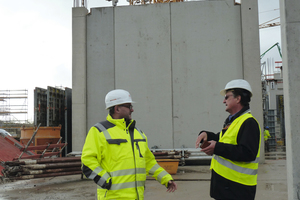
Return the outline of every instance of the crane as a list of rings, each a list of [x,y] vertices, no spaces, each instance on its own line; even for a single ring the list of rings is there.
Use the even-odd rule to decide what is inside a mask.
[[[259,25],[259,29],[271,27],[278,26],[280,26],[280,22],[275,22],[267,24],[267,23],[275,20],[280,18],[281,17],[276,17],[278,18],[275,18],[266,22],[263,23]]]
[[[279,53],[281,58],[282,58],[282,55],[280,47],[278,42],[276,43],[268,49],[262,54],[260,55],[260,59],[262,59],[266,53],[276,46],[277,46],[278,50]]]

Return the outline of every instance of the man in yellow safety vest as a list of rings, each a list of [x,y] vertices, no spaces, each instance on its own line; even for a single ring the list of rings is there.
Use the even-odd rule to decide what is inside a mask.
[[[246,80],[240,79],[236,79],[227,83],[224,89],[220,92],[224,97],[223,103],[225,104],[226,108],[225,110],[231,115],[226,119],[221,131],[216,134],[212,132],[203,130],[199,134],[196,141],[196,148],[198,148],[201,142],[200,149],[208,155],[213,155],[210,168],[212,172],[211,181],[210,194],[212,198],[220,200],[242,200],[254,200],[256,191],[258,163],[260,152],[260,135],[261,131],[258,123],[251,113],[249,105],[252,95],[251,85]]]
[[[265,128],[264,135],[265,149],[266,152],[269,152],[269,144],[268,139],[271,138],[269,131],[269,127],[267,125]]]
[[[97,185],[97,200],[103,199],[144,200],[144,195],[145,183],[147,174],[154,177],[157,181],[166,186],[168,192],[173,192],[177,189],[177,185],[171,176],[161,167],[157,163],[153,154],[149,149],[146,135],[139,129],[135,126],[136,122],[132,120],[131,115],[134,110],[132,105],[133,101],[128,91],[120,89],[109,91],[105,98],[106,108],[110,111],[105,121],[99,122],[90,128],[83,148],[81,157],[83,174],[88,178],[93,180]]]

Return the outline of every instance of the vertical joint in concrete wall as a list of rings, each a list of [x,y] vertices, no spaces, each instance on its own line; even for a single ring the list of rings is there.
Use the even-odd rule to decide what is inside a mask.
[[[115,66],[116,60],[115,60],[117,55],[116,54],[116,47],[115,43],[116,43],[115,41],[116,37],[115,30],[116,22],[115,24],[116,15],[115,17],[116,12],[115,11],[116,7],[115,6],[112,12],[113,12],[113,51],[114,55],[113,53],[114,57],[113,62],[114,78],[114,84],[113,88],[116,89],[116,77],[115,79],[116,75]]]
[[[172,70],[173,65],[172,60],[173,60],[172,55],[173,55],[172,50],[172,34],[170,34],[170,55],[171,71],[171,80],[173,80],[173,70]],[[172,97],[171,95],[172,100],[171,98],[172,106],[172,116],[174,116],[174,103],[173,86],[173,81],[171,83],[171,91]],[[175,143],[174,139],[175,141],[174,130],[174,117],[172,117],[172,147],[175,148]],[[169,9],[170,23],[169,21],[170,25],[170,30],[172,30],[172,5],[174,4],[169,4]]]

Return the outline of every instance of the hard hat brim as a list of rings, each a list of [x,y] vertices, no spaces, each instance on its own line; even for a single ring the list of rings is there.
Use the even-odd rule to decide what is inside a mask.
[[[230,89],[234,90],[236,88],[228,88],[228,89],[224,89],[220,91],[220,93],[223,97],[224,96],[226,95],[226,91],[228,90],[232,90]],[[246,90],[250,92],[250,97],[252,97],[252,92],[248,90]],[[245,88],[241,88],[239,89],[244,89],[245,91]],[[239,87],[235,87],[237,88]]]
[[[127,101],[129,102],[124,102],[119,104],[113,105],[109,107],[106,108],[106,110],[110,109],[112,107],[117,105],[121,105],[127,103],[137,103],[134,101],[129,101],[131,102]]]

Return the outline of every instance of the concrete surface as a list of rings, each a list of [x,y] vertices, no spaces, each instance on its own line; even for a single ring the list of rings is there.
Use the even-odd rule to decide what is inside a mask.
[[[72,114],[72,151],[81,151],[84,143],[83,134],[86,134],[91,126],[105,118],[107,114],[104,102],[105,96],[111,89],[120,88],[128,90],[135,102],[133,117],[137,121],[137,125],[148,137],[149,147],[157,146],[164,149],[185,148],[193,148],[195,138],[199,131],[203,129],[217,132],[221,130],[224,119],[229,115],[224,111],[223,98],[219,93],[230,79],[244,78],[250,82],[254,96],[251,101],[251,111],[260,124],[263,124],[259,54],[258,15],[257,0],[249,0],[240,5],[235,4],[233,0],[205,0],[135,6],[124,6],[92,8],[85,20],[79,18],[84,18],[85,8],[73,8],[73,44],[72,97],[73,101]],[[86,21],[86,29],[82,30]]]
[[[282,58],[283,73],[284,103],[285,130],[287,162],[287,169],[290,173],[287,174],[289,198],[289,200],[299,199],[300,191],[299,185],[300,179],[300,158],[298,155],[300,148],[299,144],[300,136],[300,127],[299,118],[300,114],[299,103],[300,94],[299,91],[300,83],[299,79],[300,67],[299,69],[300,61],[300,50],[299,46],[300,42],[300,18],[299,13],[300,5],[300,1],[294,0],[280,0],[280,15],[281,29],[282,53],[283,51]]]
[[[26,180],[4,183],[0,184],[0,200],[12,200],[19,199],[40,200],[75,199],[95,200],[96,186],[91,180],[81,179],[81,175],[73,175],[71,176],[67,176]],[[145,200],[158,200],[162,199],[166,200],[173,199],[196,199],[207,200],[211,199],[209,195],[210,181],[210,174],[209,165],[196,166],[179,166],[178,169],[177,174],[173,176],[178,185],[178,190],[174,193],[167,193],[166,188],[150,177],[146,182]],[[259,164],[258,177],[258,187],[256,196],[256,200],[287,200],[286,164],[286,160],[266,160],[264,164]]]

